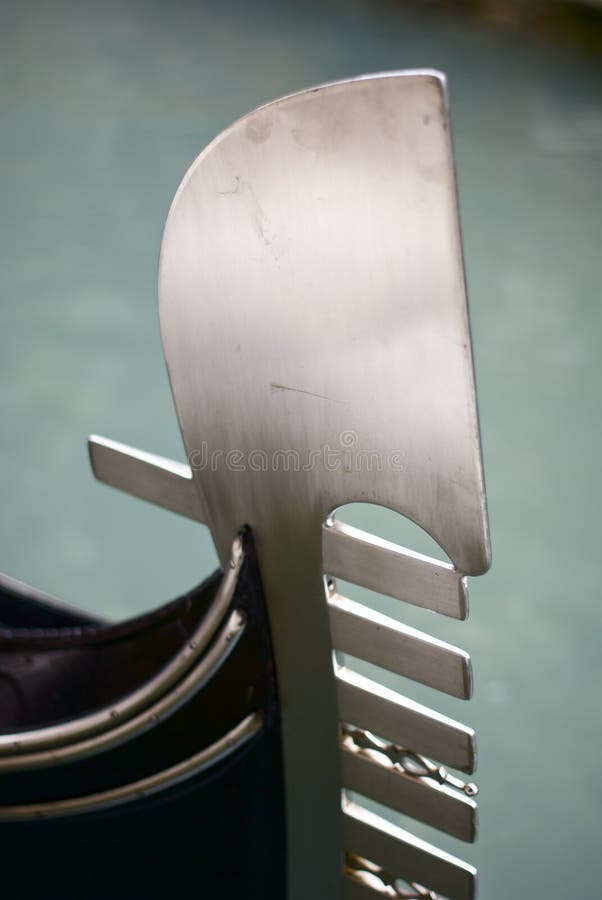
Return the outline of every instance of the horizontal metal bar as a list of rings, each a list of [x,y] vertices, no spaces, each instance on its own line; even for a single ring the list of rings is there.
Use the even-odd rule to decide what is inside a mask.
[[[331,594],[329,598],[330,627],[333,648],[349,654],[459,698],[468,699],[472,696],[472,670],[470,658],[466,652],[417,630],[402,624],[367,607],[336,594]]]
[[[452,900],[474,900],[476,893],[476,871],[474,867],[420,839],[356,804],[344,802],[344,837],[346,850],[367,859],[406,881],[414,881]]]
[[[345,667],[338,667],[336,674],[340,720],[366,730],[415,752],[431,757],[436,761],[468,773],[474,772],[476,765],[476,740],[472,729],[413,701]]]
[[[351,790],[464,841],[473,843],[476,838],[477,806],[475,801],[463,794],[437,782],[433,779],[409,774],[399,767],[379,761],[376,755],[352,748],[344,741],[341,752],[342,758],[343,786]]]
[[[141,799],[174,786],[226,758],[250,740],[262,727],[262,713],[253,713],[240,722],[237,726],[217,741],[188,759],[167,769],[132,783],[102,792],[75,798],[68,798],[63,800],[12,806],[0,806],[0,821],[14,821],[45,818],[53,818],[93,811],[119,805]]]
[[[145,452],[106,438],[93,435],[87,440],[93,473],[98,480],[132,495],[207,525],[207,515],[189,466],[157,455]]]
[[[323,527],[323,566],[326,573],[411,604],[432,610],[456,619],[466,619],[468,614],[468,595],[465,577],[450,564],[417,553],[335,520],[330,520]]]

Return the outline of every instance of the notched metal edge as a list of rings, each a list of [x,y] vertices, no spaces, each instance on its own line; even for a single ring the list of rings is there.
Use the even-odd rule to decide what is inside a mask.
[[[214,676],[234,650],[246,627],[246,616],[241,612],[235,609],[226,621],[209,650],[195,667],[168,693],[147,709],[135,716],[117,724],[113,728],[80,741],[32,753],[0,759],[0,772],[48,768],[92,756],[121,745],[148,731],[173,714]]]
[[[322,535],[324,572],[407,603],[460,620],[466,619],[468,615],[468,593],[466,576],[451,564],[413,551],[338,520],[332,515],[323,524]]]
[[[332,591],[328,597],[332,643],[335,651],[340,651],[460,699],[470,699],[473,687],[472,668],[470,657],[464,650],[435,638],[428,634],[405,625],[366,606]]]

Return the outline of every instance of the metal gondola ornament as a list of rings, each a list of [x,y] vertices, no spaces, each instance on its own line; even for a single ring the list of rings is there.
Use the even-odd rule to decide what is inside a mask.
[[[218,136],[197,158],[178,189],[165,226],[159,268],[159,307],[164,350],[188,463],[175,463],[103,438],[89,439],[93,469],[98,479],[209,526],[225,573],[213,603],[233,588],[208,627],[208,612],[159,676],[66,723],[45,723],[0,736],[0,779],[38,765],[59,768],[81,751],[86,759],[134,742],[176,711],[199,664],[207,669],[192,690],[196,697],[237,648],[227,649],[249,621],[270,637],[255,653],[256,693],[237,724],[197,752],[203,772],[223,763],[226,744],[234,756],[268,730],[283,759],[272,771],[285,812],[272,800],[272,835],[286,836],[281,875],[265,882],[260,895],[248,880],[245,895],[294,900],[376,900],[383,897],[443,897],[472,900],[476,889],[475,869],[378,817],[363,806],[359,794],[470,842],[476,835],[475,787],[446,769],[472,774],[477,763],[474,731],[355,672],[345,653],[466,700],[473,691],[468,654],[339,595],[337,577],[459,620],[468,615],[466,577],[487,571],[490,555],[480,442],[445,80],[440,73],[428,70],[378,74],[325,85],[283,98],[249,113]],[[452,562],[442,563],[348,526],[337,519],[337,508],[354,500],[381,505],[409,518],[431,535]],[[22,803],[15,788],[13,804],[0,801],[6,822],[52,813],[48,803],[61,802],[64,816],[91,814],[82,796]],[[236,603],[233,569],[239,570],[243,545],[249,547],[260,589],[252,612]],[[102,808],[128,801],[133,806],[157,785],[157,773],[105,789]],[[237,897],[224,872],[223,886],[199,895],[221,900]],[[254,810],[240,805],[236,812],[251,834]],[[188,771],[174,770],[182,782],[200,772],[191,761]],[[232,809],[232,798],[223,789],[224,809]],[[206,867],[224,865],[207,855]]]

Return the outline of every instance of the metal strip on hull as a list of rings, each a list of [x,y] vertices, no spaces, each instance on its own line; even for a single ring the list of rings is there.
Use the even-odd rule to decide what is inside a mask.
[[[23,805],[7,806],[0,806],[0,821],[17,821],[52,818],[95,811],[120,805],[147,797],[160,791],[168,789],[214,765],[233,753],[258,733],[262,725],[262,713],[256,712],[247,717],[228,733],[213,744],[186,760],[165,770],[124,786],[86,796],[57,801]]]
[[[202,655],[222,622],[232,601],[244,557],[241,540],[237,538],[233,545],[230,565],[226,569],[212,605],[196,630],[189,638],[180,651],[158,674],[136,690],[105,707],[92,713],[61,724],[13,733],[0,735],[0,771],[13,767],[12,758],[19,755],[28,755],[53,750],[62,746],[79,742],[114,728],[116,724],[130,719],[169,691],[172,686],[177,683]]]
[[[0,760],[0,772],[25,770],[57,765],[91,756],[124,743],[140,735],[174,713],[219,670],[242,636],[246,623],[245,617],[236,609],[224,625],[214,643],[196,667],[169,693],[143,712],[108,731],[93,735],[85,740],[48,749],[25,755],[15,755]]]

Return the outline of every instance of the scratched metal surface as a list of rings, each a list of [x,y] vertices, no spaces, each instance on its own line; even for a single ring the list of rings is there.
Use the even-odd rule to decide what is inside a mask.
[[[465,854],[480,867],[482,898],[577,896],[602,881],[599,748],[602,740],[599,570],[601,325],[599,245],[602,234],[602,72],[593,61],[499,33],[400,12],[369,2],[289,4],[232,2],[74,4],[59,0],[50,6],[4,2],[0,35],[0,569],[75,602],[116,617],[150,608],[199,580],[216,562],[209,537],[203,529],[94,484],[88,469],[84,438],[91,430],[179,459],[182,451],[160,348],[156,307],[157,252],[165,215],[180,178],[200,148],[229,122],[260,102],[313,83],[366,71],[415,66],[436,66],[449,74],[494,551],[493,571],[472,584],[470,622],[459,624],[373,598],[375,604],[471,651],[475,660],[476,696],[469,706],[407,683],[408,694],[477,727],[480,748],[481,840]],[[354,508],[349,520],[427,550],[429,543],[382,512]],[[462,856],[466,848],[420,828],[416,830]]]

